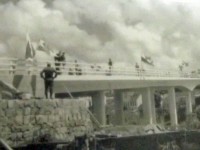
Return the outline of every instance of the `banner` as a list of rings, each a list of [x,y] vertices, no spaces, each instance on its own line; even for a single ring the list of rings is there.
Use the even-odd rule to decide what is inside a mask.
[[[141,61],[145,63],[146,64],[153,66],[154,66],[153,61],[151,58],[152,57],[142,56],[141,57]]]
[[[188,67],[189,65],[189,63],[184,61],[182,62],[182,66],[184,66]]]

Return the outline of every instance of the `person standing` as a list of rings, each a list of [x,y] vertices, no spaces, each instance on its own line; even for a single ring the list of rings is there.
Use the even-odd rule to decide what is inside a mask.
[[[62,53],[63,52],[59,51],[54,58],[55,62],[56,70],[58,74],[61,74],[60,68],[61,64],[61,61]]]
[[[66,52],[62,52],[60,59],[61,62],[64,69],[64,67],[66,62],[65,53]]]
[[[110,57],[108,63],[109,69],[109,73],[111,76],[111,71],[113,63]]]
[[[135,65],[136,72],[137,70],[137,74],[139,77],[139,70],[140,68],[137,62]]]
[[[45,90],[45,95],[48,100],[48,93],[50,93],[50,97],[52,100],[53,90],[53,84],[54,80],[57,76],[58,75],[57,71],[53,68],[52,68],[50,63],[48,63],[47,66],[48,67],[46,67],[42,70],[40,74],[41,78],[45,79],[44,80]]]
[[[75,75],[80,75],[80,68],[77,60],[75,60]]]

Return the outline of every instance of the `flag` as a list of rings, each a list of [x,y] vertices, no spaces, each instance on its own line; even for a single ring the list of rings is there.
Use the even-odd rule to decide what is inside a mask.
[[[141,61],[149,65],[154,66],[153,61],[151,58],[152,57],[142,56],[141,57]]]
[[[46,51],[46,46],[45,41],[41,40],[40,40],[38,45],[37,50],[44,51]]]
[[[183,60],[182,65],[188,67],[189,65],[189,63],[185,61],[184,62]]]
[[[42,51],[48,54],[49,55],[51,55],[52,52],[53,51],[49,49],[47,44],[46,44],[44,40],[40,40],[37,47],[37,50]]]
[[[26,52],[25,57],[26,59],[30,58],[34,58],[36,53],[35,52],[35,51],[32,44],[30,40],[29,34],[28,33],[26,38],[27,38]]]

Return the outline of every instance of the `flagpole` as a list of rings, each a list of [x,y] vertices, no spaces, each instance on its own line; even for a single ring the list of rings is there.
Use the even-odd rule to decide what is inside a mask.
[[[140,58],[141,64],[141,68],[143,71],[143,68],[142,57]]]
[[[143,66],[142,59],[142,55],[140,59],[141,65],[140,74],[142,78],[143,75]]]

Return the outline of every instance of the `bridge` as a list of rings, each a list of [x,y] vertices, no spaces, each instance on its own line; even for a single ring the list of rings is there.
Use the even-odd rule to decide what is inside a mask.
[[[200,75],[196,73],[186,72],[175,70],[151,69],[137,69],[134,67],[110,67],[106,65],[100,65],[72,62],[50,62],[57,70],[59,72],[59,76],[55,80],[54,91],[56,95],[69,93],[73,95],[84,95],[91,96],[93,105],[94,114],[100,123],[106,125],[105,98],[106,100],[105,91],[112,90],[114,91],[115,111],[118,117],[116,117],[116,124],[120,125],[124,123],[123,110],[123,105],[124,93],[128,91],[136,91],[142,95],[142,103],[145,117],[148,123],[156,123],[156,111],[154,97],[156,91],[163,90],[167,91],[170,111],[171,125],[177,126],[178,124],[176,102],[177,95],[179,94],[176,89],[179,89],[187,98],[186,104],[187,114],[192,113],[192,105],[194,104],[195,92],[199,88],[200,82]],[[31,92],[35,96],[43,96],[43,82],[39,75],[40,71],[46,66],[47,62],[44,61],[38,62],[31,60],[0,60],[0,79],[11,83],[18,89],[22,91]]]

